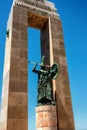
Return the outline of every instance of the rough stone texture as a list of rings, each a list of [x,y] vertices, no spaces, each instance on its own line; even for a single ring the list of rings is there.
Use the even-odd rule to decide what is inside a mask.
[[[28,16],[29,22],[29,26],[34,28],[42,30],[43,28],[44,30],[44,26],[47,22],[48,18],[44,16],[40,15],[39,15],[35,13],[30,12]]]
[[[7,130],[12,130],[13,128],[13,123],[15,124],[15,128],[13,129],[24,130],[24,129],[27,130],[28,128],[28,103],[27,98],[28,100],[27,93],[27,82],[28,76],[27,61],[28,57],[27,50],[27,37],[28,17],[28,13],[26,9],[18,8],[14,6],[13,9],[13,19],[12,36],[12,41],[11,46],[12,44],[11,51],[10,69],[10,73],[9,90],[8,108],[8,117],[7,126]]]
[[[7,37],[5,56],[4,75],[3,79],[3,83],[2,100],[2,107],[1,111],[2,119],[1,128],[0,130],[28,130],[28,104],[27,89],[28,71],[27,66],[28,62],[27,49],[28,51],[27,42],[27,37],[28,19],[28,13],[26,9],[24,9],[13,6],[11,16],[12,20],[9,19],[10,23],[8,24],[8,28],[10,28],[10,33],[11,33],[10,37],[8,39]],[[10,24],[13,26],[10,27]]]
[[[59,77],[56,80],[56,89],[55,93],[57,102],[58,120],[58,124],[59,124],[58,126],[59,130],[73,130],[75,129],[74,126],[73,113],[72,108],[71,97],[69,83],[68,75],[67,71],[67,67],[65,51],[63,37],[62,29],[62,25],[60,20],[51,18],[50,23],[51,21],[51,32],[53,51],[53,56],[54,62],[58,63],[60,67]]]
[[[57,117],[56,110],[56,106],[48,105],[44,106],[40,106],[36,107],[36,130],[57,130]]]

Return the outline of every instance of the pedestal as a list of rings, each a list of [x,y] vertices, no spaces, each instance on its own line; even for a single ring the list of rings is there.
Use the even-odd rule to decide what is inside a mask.
[[[57,130],[57,119],[56,106],[50,105],[43,105],[45,106],[40,106],[36,107],[36,130]]]

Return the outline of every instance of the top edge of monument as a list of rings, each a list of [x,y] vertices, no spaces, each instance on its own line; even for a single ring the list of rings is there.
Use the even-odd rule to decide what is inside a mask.
[[[52,2],[45,0],[14,0],[14,2],[19,2],[17,1],[22,2],[29,4],[44,5],[47,6],[53,9],[57,9],[55,8],[55,4]]]
[[[14,0],[13,3],[13,5],[17,5],[20,6],[28,8],[27,7],[30,9],[32,8],[33,9],[40,10],[41,11],[48,12],[48,14],[51,14],[57,18],[59,18],[59,14],[57,13],[57,9],[55,8],[55,4],[52,2],[45,0]]]

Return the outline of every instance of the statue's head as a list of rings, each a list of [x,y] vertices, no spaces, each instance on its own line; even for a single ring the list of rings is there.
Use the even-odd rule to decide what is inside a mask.
[[[45,60],[45,56],[43,55],[41,59],[41,62],[43,62],[43,64]]]
[[[45,61],[45,56],[43,55],[41,59],[41,69],[45,69],[44,63]]]

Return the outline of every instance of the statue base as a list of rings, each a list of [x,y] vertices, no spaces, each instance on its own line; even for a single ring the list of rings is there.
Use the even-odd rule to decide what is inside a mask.
[[[46,105],[42,106],[37,106],[36,109],[36,130],[57,130],[57,119],[56,106],[52,105]]]

